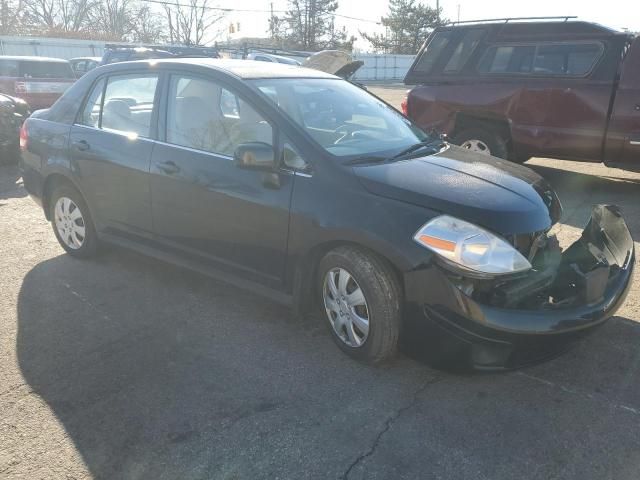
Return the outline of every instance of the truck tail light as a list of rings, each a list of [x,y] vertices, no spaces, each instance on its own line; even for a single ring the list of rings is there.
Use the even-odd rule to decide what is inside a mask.
[[[405,96],[401,103],[401,107],[402,113],[406,116],[408,116],[408,96]]]
[[[15,81],[14,86],[14,93],[17,94],[22,94],[27,93],[27,87],[26,82],[22,81]]]
[[[28,137],[26,123],[27,122],[23,123],[20,129],[19,136],[19,142],[20,148],[23,152],[27,150],[28,142]]]

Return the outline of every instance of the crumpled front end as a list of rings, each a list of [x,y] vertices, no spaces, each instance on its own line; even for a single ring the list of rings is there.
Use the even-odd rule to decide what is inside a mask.
[[[414,271],[405,276],[408,310],[411,314],[410,325],[421,327],[420,322],[437,326],[439,331],[446,332],[449,340],[454,340],[453,350],[465,350],[469,363],[478,368],[510,368],[537,361],[557,353],[569,343],[601,324],[621,306],[631,285],[635,257],[633,240],[618,207],[599,204],[593,208],[591,217],[579,240],[562,252],[555,237],[544,234],[534,235],[525,248],[533,268],[527,272],[516,276],[473,279],[440,266]]]

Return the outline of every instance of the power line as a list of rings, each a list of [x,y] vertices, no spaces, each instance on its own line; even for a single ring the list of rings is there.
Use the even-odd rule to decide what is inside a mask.
[[[201,5],[197,5],[185,4],[177,2],[172,2],[168,0],[140,0],[144,2],[170,6],[193,8],[218,11],[229,13],[237,12],[248,13],[287,13],[287,10],[276,10],[254,9],[242,9],[234,8],[216,7]],[[380,22],[373,20],[349,16],[335,13],[329,14],[336,17],[377,24],[380,24]]]

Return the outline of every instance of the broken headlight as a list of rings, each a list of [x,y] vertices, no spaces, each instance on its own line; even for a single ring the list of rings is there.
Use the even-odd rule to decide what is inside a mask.
[[[447,215],[443,215],[435,218],[425,224],[417,231],[413,238],[419,244],[431,250],[447,261],[468,271],[484,274],[495,275],[508,274],[526,271],[532,268],[530,262],[510,244],[496,235],[476,225]]]

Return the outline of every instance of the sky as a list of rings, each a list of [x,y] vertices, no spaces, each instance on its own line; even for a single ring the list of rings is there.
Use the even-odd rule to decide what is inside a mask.
[[[592,0],[539,0],[533,1],[513,0],[509,1],[491,0],[439,0],[445,17],[455,21],[458,17],[458,5],[460,9],[460,20],[467,20],[512,17],[575,15],[581,20],[593,21],[619,30],[624,28],[640,33],[640,0],[606,0],[605,2]],[[229,35],[225,32],[219,39],[246,37],[267,37],[269,11],[272,3],[274,10],[286,10],[288,0],[218,0],[217,5],[221,7],[249,10],[262,10],[266,12],[236,12],[227,14],[225,23],[241,23],[239,32]],[[373,32],[383,30],[376,22],[388,12],[388,0],[338,0],[339,4],[338,14],[363,19],[369,21],[355,20],[336,17],[336,25],[345,26],[350,34],[358,36],[358,31]],[[355,49],[366,50],[371,46],[364,39],[358,39],[355,44]],[[435,7],[437,0],[423,0],[421,2]]]

